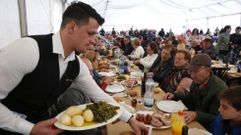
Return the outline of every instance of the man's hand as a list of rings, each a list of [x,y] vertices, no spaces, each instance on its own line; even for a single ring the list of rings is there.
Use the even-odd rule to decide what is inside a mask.
[[[134,131],[136,135],[147,135],[148,133],[148,128],[143,125],[143,124],[138,121],[133,117],[129,120],[129,124]]]
[[[189,123],[196,120],[197,118],[197,113],[193,111],[184,111],[185,115],[184,116],[186,124],[190,124]]]
[[[174,98],[174,94],[167,92],[169,93],[164,94],[163,99],[164,100],[170,100]]]
[[[31,131],[30,135],[56,135],[63,131],[64,130],[59,129],[54,127],[54,124],[57,120],[54,118],[50,119],[47,120],[43,121],[42,121],[34,125]]]

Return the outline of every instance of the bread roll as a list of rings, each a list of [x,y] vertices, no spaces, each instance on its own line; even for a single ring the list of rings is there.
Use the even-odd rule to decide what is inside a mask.
[[[66,110],[66,114],[67,114],[72,117],[72,116],[82,114],[82,112],[86,109],[86,105],[80,105],[76,106],[72,106],[70,107]]]
[[[94,118],[93,112],[89,109],[88,109],[84,111],[83,114],[84,120],[87,122],[92,122]]]
[[[133,97],[137,95],[137,91],[133,90],[129,90],[131,91],[128,91],[128,96],[129,94],[132,98]]]
[[[71,125],[71,117],[67,114],[66,114],[62,115],[62,117],[60,119],[60,123],[61,123],[68,126]]]
[[[84,123],[84,118],[80,115],[76,115],[72,117],[72,121],[73,125],[79,127],[83,125]]]

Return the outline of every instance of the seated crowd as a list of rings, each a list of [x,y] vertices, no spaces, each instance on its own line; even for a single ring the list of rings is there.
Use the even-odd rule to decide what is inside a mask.
[[[132,77],[124,74],[134,73],[128,69],[128,65],[133,68],[140,68],[147,76],[147,87],[150,86],[150,76],[155,81],[164,92],[163,100],[181,100],[189,110],[184,111],[184,119],[187,124],[193,121],[197,121],[215,135],[223,135],[228,134],[237,135],[241,134],[241,128],[240,86],[232,87],[229,88],[224,81],[215,74],[212,69],[212,60],[218,59],[223,61],[228,67],[228,63],[236,64],[240,48],[240,27],[237,27],[234,34],[230,35],[231,26],[227,25],[219,33],[216,29],[216,35],[212,36],[209,31],[205,34],[197,29],[189,30],[183,35],[175,36],[171,29],[166,35],[163,28],[158,34],[156,38],[156,31],[147,29],[138,31],[132,29],[128,32],[120,32],[120,34],[113,28],[111,34],[105,33],[103,28],[100,33],[103,36],[96,36],[97,29],[104,23],[104,19],[89,5],[82,2],[73,2],[68,7],[63,14],[60,30],[54,34],[40,35],[35,35],[21,38],[11,43],[0,51],[0,135],[7,135],[26,134],[37,135],[41,134],[82,135],[102,135],[101,127],[82,131],[66,131],[59,128],[55,128],[54,125],[57,121],[54,117],[68,107],[74,105],[83,104],[91,102],[97,103],[103,101],[117,104],[113,97],[106,93],[109,84],[114,84],[118,79]],[[147,134],[148,129],[144,124],[140,122],[126,109],[120,115],[119,119],[127,123],[137,135]],[[129,91],[126,93],[128,98],[131,99]],[[142,72],[138,71],[139,79],[141,76]],[[75,114],[82,114],[82,109]],[[213,41],[218,42],[214,48]],[[114,78],[115,74],[119,76]],[[151,84],[154,88],[154,83]]]
[[[213,44],[213,40],[211,36],[207,36],[201,40],[198,39],[198,33],[197,29],[194,29],[189,39],[190,41],[188,46],[183,40],[181,35],[176,43],[175,38],[167,41],[153,40],[146,40],[140,35],[137,37],[124,36],[124,38],[114,35],[110,43],[112,43],[112,47],[107,47],[103,44],[107,53],[109,49],[115,51],[118,47],[126,57],[136,65],[144,72],[153,74],[153,80],[159,83],[159,87],[167,93],[162,97],[166,100],[181,100],[188,107],[188,111],[185,111],[185,119],[187,124],[193,121],[197,121],[201,124],[208,130],[215,134],[219,135],[222,132],[233,132],[240,134],[241,120],[240,116],[241,116],[240,108],[236,105],[240,97],[236,96],[237,100],[233,100],[226,95],[234,93],[241,87],[233,88],[228,88],[225,82],[213,73],[211,65],[212,65],[212,60],[216,60],[220,57],[219,53]],[[235,113],[237,117],[232,117],[228,111],[230,107]],[[226,130],[225,121],[229,121],[228,126],[231,128]],[[95,51],[99,52],[98,47]],[[104,36],[113,36],[108,34]],[[233,123],[237,124],[234,127]],[[235,95],[232,95],[235,99]],[[221,120],[223,123],[219,123]]]

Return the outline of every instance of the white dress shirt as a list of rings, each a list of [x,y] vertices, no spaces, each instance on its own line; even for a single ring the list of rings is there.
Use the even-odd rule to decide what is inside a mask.
[[[138,59],[142,58],[145,52],[142,46],[141,45],[139,46],[135,49],[133,51],[130,56],[132,60],[133,59]]]
[[[26,74],[31,73],[36,67],[39,60],[39,51],[37,43],[34,39],[27,37],[16,40],[16,41],[11,44],[0,50],[0,100],[4,99],[20,82]],[[79,89],[93,100],[94,102],[103,101],[103,100],[109,102],[116,103],[114,99],[103,91],[96,83],[93,79],[88,70],[86,66],[78,56],[80,66],[80,70],[79,74],[76,79],[71,86],[71,87]],[[30,134],[31,131],[34,124],[28,121],[23,117],[24,115],[10,110],[0,102],[0,128],[24,134]],[[53,53],[58,54],[59,61],[60,79],[66,70],[69,61],[75,60],[75,53],[73,52],[67,57],[64,56],[64,52],[63,47],[60,36],[60,33],[55,33],[52,38],[53,42]],[[126,122],[131,117],[131,113],[125,111],[120,118],[121,119]]]
[[[149,69],[152,65],[158,56],[159,55],[155,54],[149,55],[149,54],[145,57],[140,59],[140,64],[144,66],[144,72],[148,71]]]

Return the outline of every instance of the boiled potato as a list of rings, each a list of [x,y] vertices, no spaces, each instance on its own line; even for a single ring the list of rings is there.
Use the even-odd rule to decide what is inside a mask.
[[[79,127],[83,125],[84,123],[84,118],[80,115],[76,115],[72,117],[72,121],[73,125]]]
[[[71,118],[68,114],[64,114],[60,119],[60,123],[64,124],[65,125],[71,125]]]
[[[67,114],[70,116],[79,115],[77,114],[82,114],[82,112],[86,109],[86,105],[79,105],[77,106],[73,106],[69,107],[66,111],[66,115]]]
[[[84,120],[87,122],[92,122],[94,118],[93,112],[89,109],[88,109],[84,111],[83,114]]]

